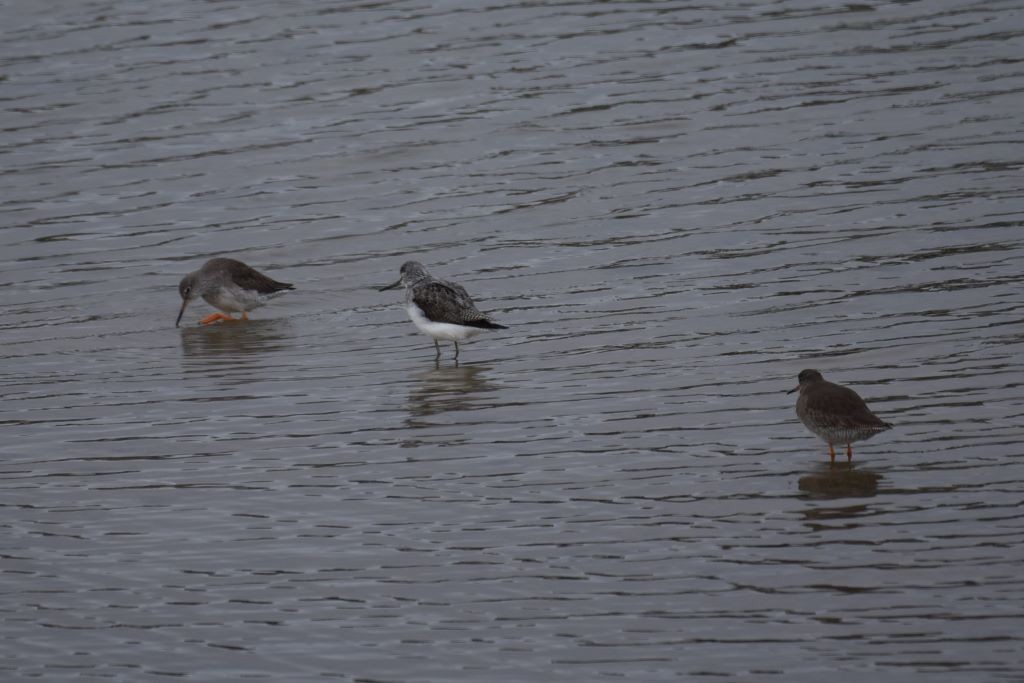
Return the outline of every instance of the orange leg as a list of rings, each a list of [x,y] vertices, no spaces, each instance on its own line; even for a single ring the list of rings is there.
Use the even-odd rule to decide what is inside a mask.
[[[247,311],[243,311],[242,314],[242,318],[243,320],[247,320],[249,319],[247,313]]]
[[[834,464],[836,456],[836,454],[832,443],[829,443],[830,463]]]
[[[851,444],[847,443],[847,451],[848,463],[852,461],[852,448]]]
[[[228,321],[232,321],[236,320],[229,315],[217,312],[209,315],[205,317],[200,320],[200,324],[207,325],[221,320]]]

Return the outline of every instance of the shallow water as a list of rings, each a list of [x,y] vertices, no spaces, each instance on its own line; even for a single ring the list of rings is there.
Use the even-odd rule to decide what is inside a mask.
[[[572,680],[916,681],[1018,681],[1024,662],[1022,313],[1022,4],[1018,2],[776,3],[271,3],[116,2],[9,3],[0,26],[3,393],[0,675],[5,680],[240,680],[507,681]],[[462,284],[509,330],[476,338],[435,365],[433,346],[404,317],[401,292],[377,292],[409,257]],[[789,390],[805,366],[856,389],[895,429],[856,446],[853,466],[828,467],[826,449],[797,422]],[[297,287],[241,324],[197,327],[209,307],[197,301],[176,330],[177,280],[213,255],[233,255]]]

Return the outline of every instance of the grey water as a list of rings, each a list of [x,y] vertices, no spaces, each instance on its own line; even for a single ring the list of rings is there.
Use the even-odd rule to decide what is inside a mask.
[[[15,0],[0,5],[0,681],[755,681],[1020,681],[1024,670],[1024,182],[1024,4],[1018,0],[629,2],[525,1],[238,2]],[[458,365],[408,322],[399,291],[380,292],[409,257],[466,286],[482,310],[509,327],[463,344]],[[804,367],[857,390],[894,429],[855,446],[853,463],[829,467],[826,447],[798,423],[788,391]],[[296,288],[237,324],[197,325],[211,307],[195,301],[176,330],[179,278],[215,255],[235,257]]]

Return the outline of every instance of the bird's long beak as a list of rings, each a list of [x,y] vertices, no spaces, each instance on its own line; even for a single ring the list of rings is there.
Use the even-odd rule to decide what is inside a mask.
[[[791,391],[785,392],[788,394],[786,395],[791,394],[798,390],[800,388],[798,384],[797,386],[790,390]]]
[[[178,326],[189,301],[188,299],[184,299],[181,306],[180,310],[175,323],[175,327],[179,327]]]
[[[402,283],[401,277],[399,280],[392,284],[378,289],[378,291],[385,291],[393,289],[399,287]]]

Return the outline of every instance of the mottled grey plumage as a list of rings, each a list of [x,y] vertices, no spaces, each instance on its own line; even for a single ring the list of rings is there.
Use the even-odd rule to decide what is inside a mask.
[[[407,289],[406,300],[419,306],[429,320],[433,321],[491,329],[505,327],[492,322],[478,310],[465,288],[456,283],[433,278],[428,275]]]
[[[855,392],[847,387],[826,381],[818,370],[805,369],[798,376],[799,385],[790,392],[799,390],[800,394],[795,408],[799,418],[810,431],[829,444],[830,458],[833,463],[835,459],[834,444],[846,444],[848,460],[852,460],[852,443],[867,439],[892,427],[890,423],[885,422],[872,413],[862,398]]]
[[[295,287],[291,284],[280,282],[268,277],[240,261],[228,258],[215,258],[209,260],[199,269],[185,276],[179,284],[179,293],[183,301],[175,325],[177,326],[189,302],[199,297],[225,313],[242,313],[245,317],[249,311],[259,307],[275,296]],[[231,319],[229,315],[217,314],[204,318],[204,323],[222,319]]]
[[[455,344],[455,358],[458,359],[458,341],[467,339],[483,330],[508,328],[492,321],[487,316],[479,311],[464,287],[456,283],[435,278],[428,273],[423,265],[415,261],[407,261],[400,268],[401,279],[391,285],[381,288],[380,292],[404,285],[407,311],[417,328],[432,337],[439,357],[440,349],[437,339],[452,340]]]

